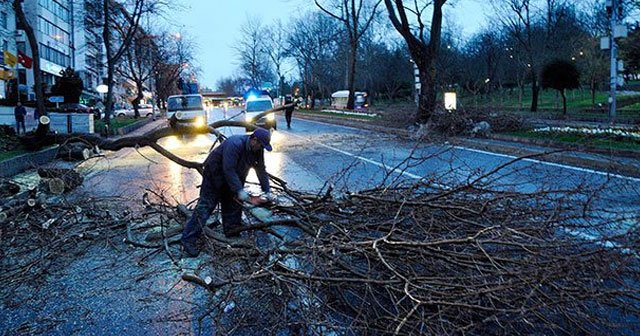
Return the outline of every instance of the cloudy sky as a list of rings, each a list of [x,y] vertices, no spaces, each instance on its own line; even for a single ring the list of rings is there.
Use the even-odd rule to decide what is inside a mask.
[[[279,17],[283,22],[287,22],[290,17],[314,7],[313,0],[184,0],[185,8],[180,11],[180,15],[170,15],[175,21],[175,29],[180,30],[187,34],[199,45],[196,54],[197,60],[202,70],[200,81],[202,85],[214,88],[218,78],[231,76],[238,69],[237,59],[233,46],[242,25],[250,18],[260,18],[263,24],[269,24]],[[463,35],[471,34],[484,24],[485,19],[480,0],[459,0],[450,2],[455,8],[445,7],[445,18],[458,22],[463,30]]]

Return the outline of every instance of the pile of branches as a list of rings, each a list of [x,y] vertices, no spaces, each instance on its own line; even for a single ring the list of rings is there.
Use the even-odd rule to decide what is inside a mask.
[[[330,189],[315,195],[290,190],[282,183],[278,187],[281,202],[270,209],[275,214],[270,221],[259,221],[248,212],[248,223],[242,241],[227,241],[211,228],[206,228],[206,253],[213,260],[201,274],[187,272],[182,277],[216,293],[208,313],[223,330],[267,333],[322,334],[326,333],[421,334],[561,334],[586,333],[621,334],[638,328],[638,284],[637,241],[633,222],[638,223],[638,217],[601,220],[596,214],[603,210],[590,203],[597,191],[584,184],[571,191],[548,188],[528,193],[497,187],[493,176],[498,170],[449,188],[435,188],[433,181],[410,184],[399,183],[335,197]]]
[[[529,124],[522,116],[512,113],[497,113],[493,111],[459,109],[454,112],[450,112],[443,110],[435,110],[432,120],[434,129],[443,134],[450,136],[471,134],[475,124],[483,121],[489,123],[491,132],[507,132],[531,128]]]
[[[16,297],[15,292],[21,288],[29,288],[45,283],[48,275],[72,262],[97,240],[109,239],[123,235],[131,213],[122,210],[121,204],[117,200],[84,198],[80,200],[69,199],[64,195],[55,194],[41,190],[46,184],[23,193],[0,199],[0,281],[3,285],[0,299],[9,306],[21,304],[13,301]]]

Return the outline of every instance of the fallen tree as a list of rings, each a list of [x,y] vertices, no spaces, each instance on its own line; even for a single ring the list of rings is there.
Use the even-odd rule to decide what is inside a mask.
[[[329,186],[313,194],[290,189],[284,181],[272,176],[273,188],[280,201],[269,208],[270,217],[246,210],[248,221],[241,240],[227,239],[213,227],[205,227],[205,253],[207,272],[184,271],[182,278],[212,292],[212,300],[205,314],[217,322],[219,333],[360,334],[621,334],[638,332],[638,284],[637,235],[638,214],[613,213],[599,200],[601,185],[578,183],[573,188],[561,188],[549,182],[532,191],[502,180],[503,172],[525,158],[520,158],[485,172],[477,172],[464,181],[452,182],[446,175],[430,175],[411,182],[388,176],[384,183],[367,190],[339,193]],[[48,249],[89,237],[122,236],[124,242],[139,249],[165,252],[176,270],[183,270],[175,245],[190,209],[165,198],[161,192],[149,190],[143,199],[144,210],[140,212],[100,206],[88,209],[69,204],[42,203],[51,213],[40,218],[18,211],[7,216],[0,241],[3,247],[1,281],[10,287],[45,269],[54,253]],[[201,169],[201,163],[185,161],[157,145],[156,140],[181,130],[161,129],[142,136],[108,141],[84,136],[85,140],[105,150],[149,146],[185,168]],[[219,125],[246,127],[246,123],[222,122],[200,132],[210,132],[222,138],[214,129]],[[39,248],[38,253],[27,253],[25,241]],[[53,230],[55,239],[45,239]]]

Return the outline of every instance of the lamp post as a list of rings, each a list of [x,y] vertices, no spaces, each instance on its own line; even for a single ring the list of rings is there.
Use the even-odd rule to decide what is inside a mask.
[[[104,94],[108,92],[108,86],[104,84],[100,84],[102,85],[99,85],[95,88],[98,93],[100,93],[102,101],[104,106],[104,110],[106,111],[106,105],[104,101]]]

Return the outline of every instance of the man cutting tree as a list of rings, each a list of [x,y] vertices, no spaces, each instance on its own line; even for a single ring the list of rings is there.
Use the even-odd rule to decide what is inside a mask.
[[[250,135],[236,135],[229,137],[210,153],[204,164],[203,179],[200,192],[200,197],[192,215],[184,228],[181,240],[185,253],[190,257],[198,257],[200,250],[197,245],[197,239],[201,236],[203,227],[218,204],[221,204],[222,223],[225,236],[230,237],[239,237],[239,232],[241,228],[242,202],[250,201],[250,196],[244,189],[244,184],[250,168],[254,168],[262,190],[265,194],[267,200],[273,200],[274,196],[270,192],[269,178],[264,165],[264,149],[271,152],[270,133],[266,129],[258,128]]]

